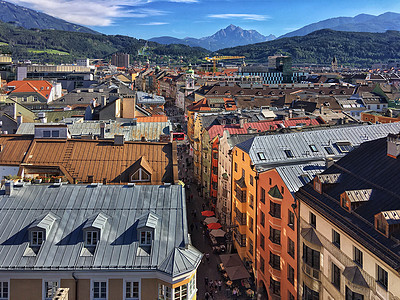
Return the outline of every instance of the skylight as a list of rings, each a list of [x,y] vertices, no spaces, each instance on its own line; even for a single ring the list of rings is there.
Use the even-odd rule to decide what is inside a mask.
[[[259,159],[262,160],[266,160],[266,158],[263,152],[258,152],[260,153],[257,153]]]
[[[350,142],[337,142],[336,144],[339,149],[342,153],[346,153],[351,151],[352,149],[353,151],[353,148]]]
[[[329,146],[328,146],[324,147],[324,148],[327,153],[327,154],[331,155],[335,154],[334,153],[333,149]]]
[[[312,152],[318,152],[318,150],[316,146],[314,145],[316,144],[313,144],[309,145],[309,146]]]
[[[284,150],[285,153],[288,158],[293,158],[294,156],[292,152],[293,151],[286,149],[288,150]]]

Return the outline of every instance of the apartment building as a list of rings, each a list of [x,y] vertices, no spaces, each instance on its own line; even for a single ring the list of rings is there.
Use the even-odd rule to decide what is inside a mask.
[[[169,299],[196,299],[196,272],[203,254],[191,245],[187,227],[184,189],[179,185],[158,185],[148,186],[126,185],[41,185],[15,186],[7,181],[5,193],[0,196],[1,233],[0,242],[0,283],[2,299],[16,300],[25,299],[39,300],[52,299],[58,288],[68,289],[68,299],[108,300]]]
[[[400,135],[396,133],[380,139],[363,143],[360,147],[335,163],[323,173],[315,177],[311,183],[301,188],[296,194],[297,204],[300,208],[299,219],[299,293],[302,299],[400,299],[400,261],[399,226],[400,202],[399,179],[397,175],[400,171],[399,155]]]
[[[388,134],[397,132],[400,128],[400,124],[389,124],[348,126],[328,129],[324,128],[307,131],[283,134],[274,134],[254,137],[233,147],[232,152],[232,174],[231,178],[232,208],[233,242],[242,260],[251,262],[257,275],[257,286],[271,297],[292,297],[297,298],[297,235],[300,231],[292,219],[296,217],[296,205],[293,195],[299,188],[325,169],[325,166],[342,157],[365,141],[380,138]]]

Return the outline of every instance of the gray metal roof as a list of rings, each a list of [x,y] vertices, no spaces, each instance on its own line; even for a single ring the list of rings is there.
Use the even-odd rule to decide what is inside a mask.
[[[152,104],[163,105],[165,104],[165,99],[164,97],[153,94],[149,94],[144,92],[137,91],[139,92],[136,92],[136,102],[137,104],[148,105]]]
[[[350,142],[352,147],[358,147],[361,143],[384,137],[391,133],[400,133],[400,123],[391,123],[389,124],[382,124],[355,126],[347,126],[338,128],[320,129],[309,131],[281,134],[274,134],[261,136],[257,136],[238,145],[238,147],[248,152],[253,164],[259,169],[271,168],[284,165],[310,163],[314,161],[321,161],[328,157],[335,159],[341,158],[347,153],[340,150],[338,142]],[[333,154],[327,154],[326,147],[329,147]],[[263,153],[266,159],[260,159],[259,153]],[[290,150],[292,157],[288,156],[285,150]],[[310,145],[315,145],[314,152]]]
[[[105,138],[112,138],[116,135],[124,135],[126,141],[140,141],[144,136],[147,141],[160,141],[160,135],[170,135],[172,126],[170,122],[140,122],[135,125],[128,123],[123,123],[115,121],[83,121],[81,122],[70,122],[48,123],[49,126],[53,125],[66,124],[71,135],[73,137],[84,135],[100,135],[100,126],[101,122],[105,122]],[[40,123],[22,123],[17,130],[17,134],[28,134],[33,135],[35,125]]]
[[[140,185],[133,186],[103,185],[63,185],[58,187],[46,185],[29,185],[19,188],[15,188],[11,196],[0,194],[0,269],[7,270],[82,270],[91,269],[156,270],[169,274],[177,275],[196,269],[201,260],[202,254],[189,244],[187,227],[184,189],[179,185],[160,186]],[[59,217],[49,231],[46,239],[36,255],[23,256],[29,246],[28,235],[28,226],[40,216],[49,212]],[[142,256],[137,238],[137,226],[140,217],[151,211],[159,217],[156,227],[154,239],[149,253]],[[82,229],[92,216],[100,213],[102,221],[104,215],[108,216],[107,221],[101,223],[100,239],[92,255],[82,255],[84,246]],[[95,224],[98,218],[93,218]]]

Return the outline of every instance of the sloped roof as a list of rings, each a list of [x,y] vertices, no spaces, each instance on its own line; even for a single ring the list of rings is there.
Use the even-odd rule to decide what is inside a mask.
[[[174,276],[195,270],[201,261],[202,254],[189,244],[186,216],[185,190],[181,185],[158,186],[141,186],[99,185],[94,187],[85,185],[63,185],[56,187],[45,185],[28,185],[20,188],[15,187],[12,196],[0,195],[0,270],[7,270],[87,270],[96,269],[128,271],[140,271],[144,269],[163,272]],[[29,242],[26,238],[27,228],[38,216],[50,212],[58,216],[57,226],[53,227],[35,258],[23,256]],[[154,212],[159,218],[158,226],[150,252],[147,256],[138,256],[139,241],[136,234],[138,218],[148,211]],[[107,225],[103,227],[95,252],[90,256],[80,256],[83,242],[83,225],[93,214],[109,216]]]
[[[23,160],[33,140],[33,136],[29,135],[22,136],[20,135],[0,135],[0,144],[1,148],[0,155],[0,165],[12,165],[16,166],[20,164]]]
[[[138,223],[137,228],[147,227],[155,229],[158,223],[159,217],[155,213],[150,211],[150,212],[147,213],[138,218]]]
[[[42,80],[24,80],[22,81],[12,81],[8,83],[8,86],[15,86],[14,90],[10,92],[10,94],[19,93],[37,93],[41,95],[43,97],[47,99],[49,96],[52,86],[48,81]]]
[[[301,230],[301,234],[304,239],[309,242],[315,245],[322,246],[322,244],[320,240],[314,230],[314,228],[310,227],[308,228],[304,228]]]
[[[364,277],[361,272],[357,266],[354,266],[350,267],[346,267],[344,271],[343,272],[343,276],[347,278],[351,283],[367,288],[369,288],[369,286],[366,281]]]
[[[104,227],[106,223],[109,218],[109,216],[108,216],[102,212],[99,212],[89,216],[83,228],[83,229],[92,228],[96,228],[102,230]]]
[[[200,262],[203,255],[197,249],[190,245],[186,248],[176,247],[169,254],[161,264],[159,268],[162,271],[175,277],[188,272],[192,270],[196,269]]]
[[[144,169],[145,171],[151,175],[153,174],[153,170],[152,168],[146,159],[145,156],[141,156],[132,166],[132,172],[134,172],[140,168]]]
[[[53,224],[53,223],[60,218],[53,213],[51,212],[47,212],[49,213],[42,214],[41,216],[37,217],[35,221],[29,226],[29,229],[38,228],[45,229],[43,230],[49,231]]]
[[[269,195],[275,198],[282,199],[283,199],[283,197],[276,184],[275,186],[271,188],[268,192]]]

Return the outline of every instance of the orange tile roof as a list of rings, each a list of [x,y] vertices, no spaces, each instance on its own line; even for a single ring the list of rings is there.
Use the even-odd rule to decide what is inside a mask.
[[[0,135],[0,143],[1,147],[0,156],[0,165],[10,165],[19,166],[23,160],[33,140],[33,136],[25,135]]]
[[[131,142],[126,142],[121,146],[114,145],[113,140],[74,140],[76,139],[65,140],[35,139],[32,144],[22,164],[31,170],[37,167],[47,167],[52,166],[60,168],[71,182],[74,178],[79,182],[88,182],[88,176],[93,176],[94,182],[102,182],[105,177],[108,183],[128,183],[133,164],[142,157],[145,157],[147,162],[154,172],[150,184],[161,184],[164,182],[177,182],[177,174],[176,145],[169,143]]]
[[[137,122],[166,122],[168,121],[168,117],[164,115],[153,115],[148,117],[146,116],[139,116],[135,119],[137,119]]]
[[[25,80],[21,81],[12,81],[8,83],[8,86],[11,87],[15,86],[14,90],[10,92],[10,94],[17,93],[35,93],[35,92],[47,99],[48,98],[52,88],[52,86],[48,81],[42,80]]]

